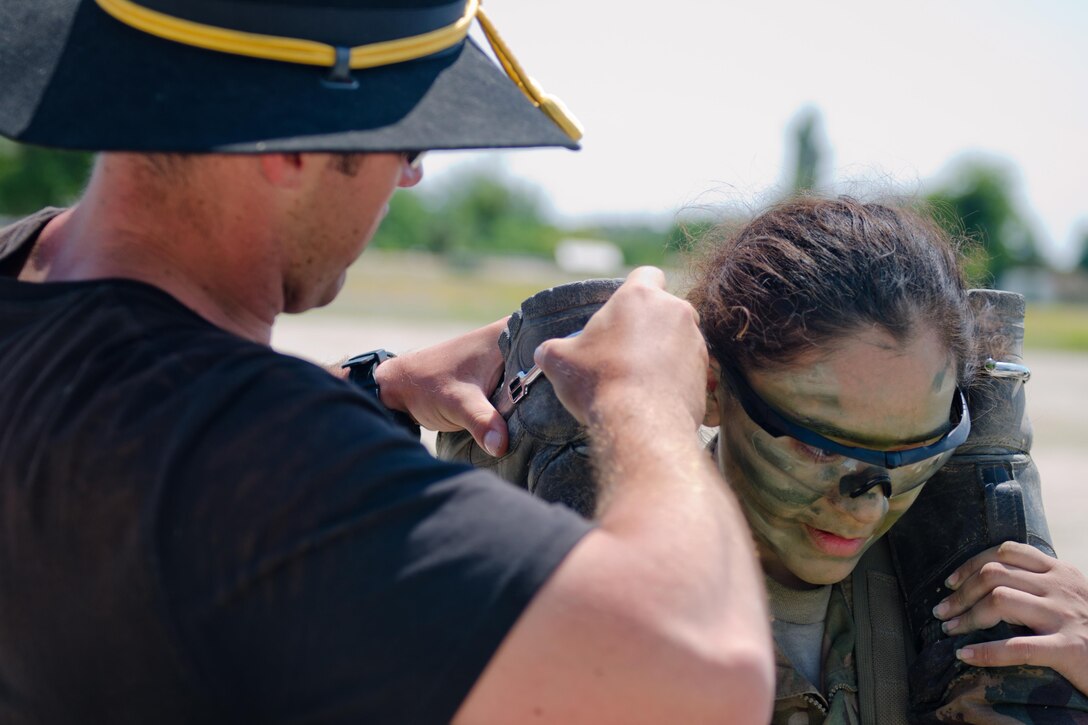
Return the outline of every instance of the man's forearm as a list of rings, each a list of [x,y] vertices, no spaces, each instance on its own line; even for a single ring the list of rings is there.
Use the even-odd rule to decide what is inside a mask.
[[[681,613],[687,624],[706,633],[721,632],[728,641],[722,645],[746,647],[745,638],[771,640],[762,579],[749,531],[737,502],[699,441],[695,431],[684,432],[664,424],[650,427],[631,422],[623,425],[592,427],[601,499],[598,513],[599,527],[639,553],[659,578],[640,605],[659,610],[662,617]]]
[[[596,463],[605,492],[598,525],[567,556],[512,629],[460,711],[456,722],[481,723],[719,722],[763,724],[769,721],[774,688],[772,648],[762,583],[748,530],[736,502],[697,439],[696,429],[705,414],[707,354],[690,305],[666,293],[660,270],[636,269],[576,338],[546,340],[533,356],[567,410],[590,431]]]
[[[597,517],[601,528],[619,536],[633,535],[634,545],[646,548],[648,554],[682,560],[683,569],[669,575],[703,582],[704,586],[719,580],[725,594],[735,589],[734,585],[758,584],[757,590],[762,589],[762,582],[747,525],[735,499],[699,442],[695,432],[633,430],[637,425],[632,424],[621,430],[593,434],[595,456],[601,500]],[[714,599],[714,606],[721,605],[721,599]]]

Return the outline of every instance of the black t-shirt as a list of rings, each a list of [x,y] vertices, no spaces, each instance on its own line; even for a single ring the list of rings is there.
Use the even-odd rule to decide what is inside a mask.
[[[0,279],[0,722],[277,722],[424,723],[448,721],[530,599],[586,530],[588,525],[566,510],[546,506],[497,478],[431,457],[419,443],[387,421],[372,399],[308,362],[281,355],[214,327],[153,286],[126,280],[33,284]],[[45,215],[0,232],[0,253],[12,274],[18,254],[49,217]]]

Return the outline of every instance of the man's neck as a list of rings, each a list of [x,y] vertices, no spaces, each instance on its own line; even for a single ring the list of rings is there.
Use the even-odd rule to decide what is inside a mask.
[[[155,203],[166,197],[132,185],[140,175],[118,174],[107,158],[97,170],[81,203],[50,221],[44,228],[20,278],[26,281],[50,282],[118,278],[133,279],[158,287],[216,326],[250,340],[269,344],[274,317],[283,309],[282,279],[277,266],[274,246],[261,225],[263,218],[242,190],[217,197],[204,192],[198,201],[184,199],[185,191],[171,191],[169,203]]]

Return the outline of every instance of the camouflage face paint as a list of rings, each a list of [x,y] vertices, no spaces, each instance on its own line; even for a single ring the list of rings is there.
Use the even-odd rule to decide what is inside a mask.
[[[765,432],[742,425],[723,426],[719,447],[719,465],[741,500],[746,516],[755,536],[765,570],[783,584],[799,587],[809,584],[833,583],[847,576],[865,550],[903,514],[921,491],[920,486],[908,493],[888,499],[877,488],[858,498],[838,495],[840,477],[869,467],[865,464],[847,460],[837,466],[819,465],[814,475],[800,462],[790,460],[763,438],[769,438]],[[738,406],[736,413],[743,416]]]
[[[774,437],[751,421],[733,397],[725,389],[719,397],[719,412],[722,422],[718,451],[719,467],[738,494],[756,538],[765,571],[785,585],[799,587],[837,582],[849,575],[864,551],[898,519],[916,499],[922,484],[946,461],[951,451],[918,463],[889,471],[873,465],[817,450],[786,436]],[[839,430],[858,431],[858,438],[887,440],[889,450],[917,440],[919,434],[947,424],[955,376],[944,352],[934,353],[935,340],[922,339],[905,345],[871,345],[860,335],[821,358],[787,368],[753,374],[763,395],[784,414]],[[840,490],[843,478],[866,481],[878,476],[887,476],[891,497],[878,485],[853,498]],[[871,365],[866,375],[857,365]]]

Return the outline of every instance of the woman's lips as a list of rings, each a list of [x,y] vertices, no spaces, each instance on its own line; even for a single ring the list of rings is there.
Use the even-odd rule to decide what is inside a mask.
[[[831,556],[847,558],[856,555],[867,541],[869,537],[857,538],[845,538],[824,530],[812,527],[806,524],[803,527],[816,549]]]

